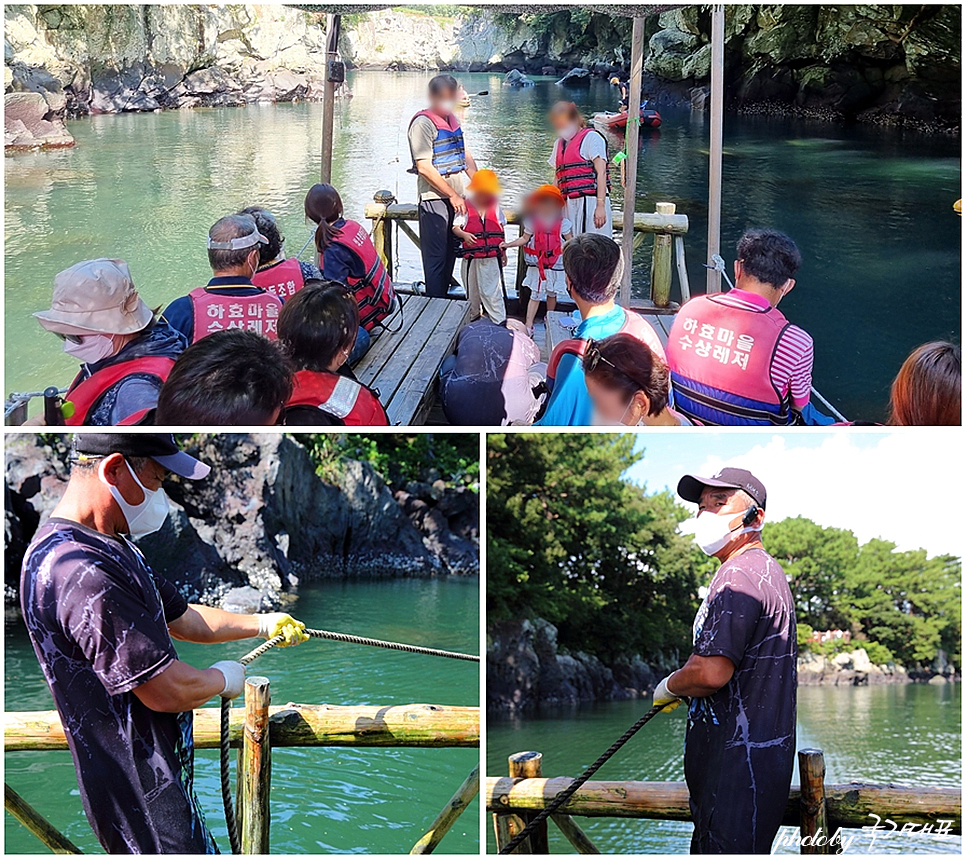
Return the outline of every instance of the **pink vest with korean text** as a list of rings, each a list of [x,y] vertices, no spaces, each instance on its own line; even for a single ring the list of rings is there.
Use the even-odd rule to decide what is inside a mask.
[[[277,319],[282,306],[282,300],[266,291],[244,296],[223,294],[217,291],[210,291],[202,287],[189,292],[194,314],[192,343],[197,342],[207,335],[230,328],[235,328],[254,331],[272,340],[277,339]]]
[[[789,396],[777,390],[771,381],[771,366],[779,339],[789,324],[783,314],[775,307],[755,309],[734,306],[721,300],[721,296],[708,295],[696,297],[684,305],[676,316],[668,338],[667,353],[676,408],[688,417],[709,425],[789,425],[793,420]]]
[[[251,278],[253,284],[284,300],[291,297],[303,287],[305,282],[299,261],[293,258],[289,258],[264,270],[257,271]]]

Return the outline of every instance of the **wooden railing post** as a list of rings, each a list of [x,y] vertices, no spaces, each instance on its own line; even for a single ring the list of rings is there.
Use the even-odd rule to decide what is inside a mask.
[[[374,203],[366,207],[365,214],[373,221],[372,238],[375,249],[391,277],[393,269],[393,254],[391,221],[385,217],[389,206],[383,199],[384,192],[380,191],[373,196]]]
[[[654,237],[654,244],[651,271],[651,299],[657,307],[668,307],[670,300],[670,296],[672,276],[672,236],[667,233],[656,233]],[[676,204],[667,202],[658,202],[655,207],[656,214],[673,215],[676,211]]]
[[[479,792],[480,782],[480,768],[478,764],[471,772],[428,829],[409,852],[412,855],[433,853],[436,847],[458,818]]]
[[[247,678],[245,688],[245,720],[242,753],[242,769],[240,780],[243,784],[244,814],[240,822],[241,853],[265,855],[269,853],[271,760],[269,726],[270,684],[268,678],[255,676]]]
[[[538,752],[526,751],[510,755],[508,759],[510,777],[516,779],[542,778],[542,754]],[[545,821],[534,829],[517,852],[544,855],[549,854],[548,826]],[[535,815],[535,814],[521,814],[521,819],[525,827]]]
[[[823,752],[818,749],[803,749],[798,752],[798,759],[800,775],[800,830],[802,854],[828,854],[836,852],[831,842],[825,796],[825,788],[824,781],[826,770]]]

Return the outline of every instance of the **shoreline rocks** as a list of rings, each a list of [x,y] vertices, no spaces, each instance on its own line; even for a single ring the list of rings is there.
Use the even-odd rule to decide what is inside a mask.
[[[200,436],[191,451],[213,467],[205,481],[170,480],[171,513],[161,531],[137,541],[154,569],[175,583],[189,600],[229,607],[259,606],[262,611],[284,604],[294,596],[301,582],[324,579],[454,575],[476,575],[479,570],[479,498],[466,487],[439,486],[435,496],[417,506],[409,498],[398,498],[369,464],[348,459],[339,465],[337,479],[330,483],[317,476],[307,451],[295,438],[274,434],[247,435],[228,433]],[[23,553],[37,528],[44,522],[62,495],[68,477],[67,446],[61,439],[48,446],[37,435],[8,437],[5,476],[5,580],[8,601],[15,595]]]
[[[63,120],[58,114],[63,112],[63,105],[58,109],[51,105],[60,103],[60,99],[33,92],[7,92],[4,99],[4,145],[6,150],[21,151],[72,147],[75,143],[73,136],[69,133]]]
[[[544,706],[571,705],[581,702],[626,700],[650,696],[659,680],[684,662],[675,656],[668,664],[648,664],[638,655],[619,657],[609,666],[595,656],[580,652],[572,654],[559,652],[556,626],[540,618],[506,621],[489,627],[486,654],[487,686],[487,709],[492,712],[518,714],[535,711]],[[810,653],[801,653],[797,664],[799,686],[854,686],[917,682],[940,683],[961,681],[941,653],[929,671],[909,671],[897,665],[873,665],[865,649],[857,648],[828,658]]]

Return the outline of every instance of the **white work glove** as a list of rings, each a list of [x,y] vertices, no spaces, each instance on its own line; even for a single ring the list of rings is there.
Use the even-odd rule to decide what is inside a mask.
[[[663,712],[669,712],[679,706],[682,698],[670,692],[667,685],[670,675],[660,681],[653,694],[653,706],[664,705]]]
[[[211,667],[220,671],[225,679],[225,686],[219,695],[223,698],[232,699],[241,695],[244,690],[246,671],[246,666],[236,661],[227,660],[215,663]]]
[[[257,616],[259,624],[258,636],[267,640],[279,635],[283,636],[283,640],[278,646],[285,647],[299,644],[305,641],[310,637],[305,633],[305,623],[296,620],[289,614],[280,612],[255,615]]]

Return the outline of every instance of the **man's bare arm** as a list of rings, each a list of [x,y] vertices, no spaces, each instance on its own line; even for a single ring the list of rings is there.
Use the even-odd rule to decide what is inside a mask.
[[[684,666],[667,677],[667,688],[670,693],[682,697],[706,697],[715,693],[730,681],[734,673],[735,667],[731,660],[723,656],[704,657],[692,654]]]
[[[198,669],[176,659],[157,676],[134,689],[134,693],[144,705],[153,711],[167,713],[181,713],[201,706],[213,697],[221,694],[226,685],[226,678],[218,668]]]
[[[256,637],[259,632],[259,621],[256,615],[230,613],[220,609],[199,605],[189,605],[188,610],[180,617],[167,626],[173,638],[180,640],[206,644],[224,642]]]

